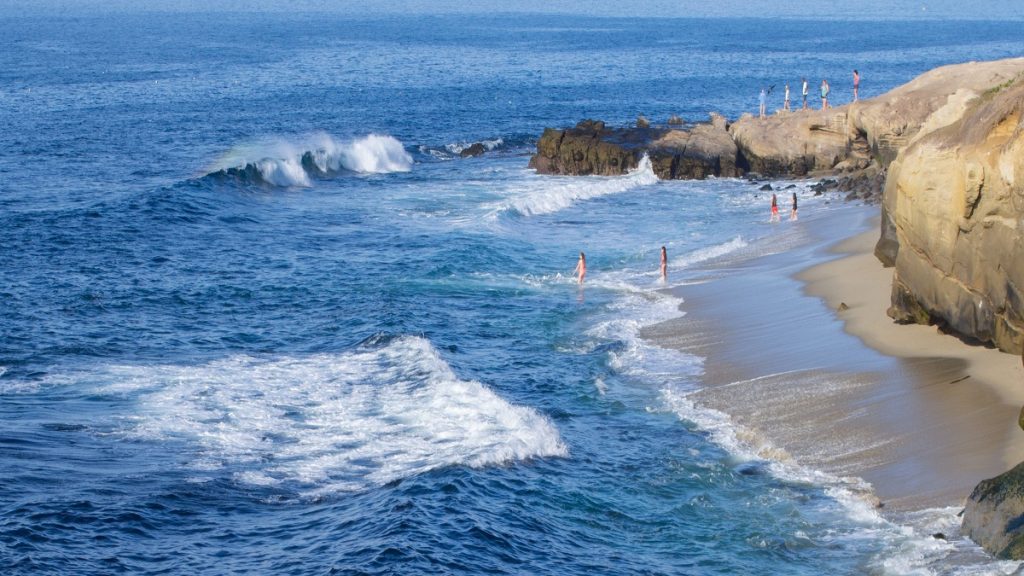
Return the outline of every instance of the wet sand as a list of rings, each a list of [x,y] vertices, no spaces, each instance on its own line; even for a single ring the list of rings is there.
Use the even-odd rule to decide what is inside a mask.
[[[908,510],[961,505],[978,481],[999,474],[1024,459],[1024,432],[1017,427],[1017,416],[1024,402],[1024,370],[1018,357],[980,346],[970,346],[931,327],[897,325],[887,315],[892,269],[884,269],[872,253],[877,234],[877,207],[850,207],[819,217],[776,224],[764,247],[777,253],[736,262],[711,262],[698,272],[698,282],[673,289],[683,300],[683,317],[647,329],[644,335],[660,344],[693,352],[706,358],[701,390],[690,395],[696,403],[721,410],[748,431],[752,445],[764,444],[764,457],[786,459],[839,476],[865,479],[888,510]],[[849,309],[836,310],[844,302]]]

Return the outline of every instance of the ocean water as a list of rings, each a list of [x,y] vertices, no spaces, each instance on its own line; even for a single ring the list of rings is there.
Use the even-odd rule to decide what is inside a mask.
[[[838,105],[849,101],[849,72],[861,70],[863,98],[878,95],[939,64],[1021,55],[1020,21],[868,14],[796,19],[793,12],[696,18],[545,14],[417,4],[414,12],[341,10],[218,12],[186,2],[156,13],[118,2],[71,6],[52,1],[33,6],[0,5],[0,452],[0,572],[7,574],[823,574],[1010,573],[1016,565],[991,562],[968,542],[934,540],[930,533],[955,531],[955,510],[930,510],[899,523],[879,517],[861,484],[752,453],[726,414],[704,409],[686,396],[701,387],[702,357],[660,348],[639,338],[641,328],[681,315],[676,288],[696,279],[702,263],[737,261],[806,240],[797,224],[767,225],[766,195],[744,181],[661,182],[645,163],[633,174],[609,178],[541,176],[526,167],[541,129],[594,118],[625,126],[641,113],[659,123],[674,113],[698,122],[714,109],[731,117],[755,110],[759,87],[774,84],[772,108],[781,106],[781,84],[830,78]],[[852,209],[835,196],[815,196],[808,182],[796,182],[803,222]],[[590,265],[585,288],[577,287],[571,272],[582,249]],[[661,245],[669,249],[669,282],[661,283],[656,269]],[[484,156],[461,159],[459,151],[478,141],[487,146]]]

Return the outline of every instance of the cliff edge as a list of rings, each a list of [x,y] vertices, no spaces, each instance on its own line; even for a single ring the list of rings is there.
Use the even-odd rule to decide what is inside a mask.
[[[996,346],[1006,352],[1020,354],[1024,341],[1024,121],[1024,58],[986,63],[971,63],[941,68],[920,77],[891,98],[892,105],[919,108],[919,101],[930,99],[933,112],[919,115],[920,128],[906,135],[907,142],[891,163],[883,197],[884,219],[894,241],[892,303],[889,313],[896,321],[938,324],[969,339]]]

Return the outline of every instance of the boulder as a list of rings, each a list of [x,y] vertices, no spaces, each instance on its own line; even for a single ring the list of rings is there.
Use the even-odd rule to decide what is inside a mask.
[[[460,151],[460,156],[464,158],[469,157],[473,157],[478,156],[486,152],[488,150],[484,144],[477,142],[467,147]]]
[[[961,531],[992,554],[1002,558],[1019,560],[1024,558],[1024,462],[1011,470],[997,477],[985,480],[978,484],[968,499],[964,510]]]

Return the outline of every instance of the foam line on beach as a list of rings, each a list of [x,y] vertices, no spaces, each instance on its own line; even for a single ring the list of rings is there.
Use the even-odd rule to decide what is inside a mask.
[[[614,300],[591,318],[591,327],[584,332],[591,344],[579,350],[583,354],[601,347],[606,350],[611,374],[660,390],[659,403],[649,409],[670,412],[721,446],[738,469],[753,466],[789,484],[818,486],[827,497],[820,505],[823,514],[841,514],[850,520],[852,531],[836,537],[884,541],[884,550],[870,560],[869,569],[881,574],[940,574],[1011,573],[1018,563],[993,563],[983,552],[959,535],[955,511],[942,508],[924,510],[916,518],[884,516],[872,486],[857,473],[868,457],[886,458],[891,443],[871,438],[868,430],[864,437],[832,438],[819,434],[796,454],[756,427],[748,426],[704,401],[705,390],[700,383],[705,374],[705,358],[690,350],[663,347],[640,336],[655,325],[686,326],[689,319],[679,308],[683,301],[674,290],[664,290],[665,284],[650,285],[650,270],[596,270],[586,285],[618,294]],[[815,398],[854,397],[875,382],[855,373],[829,373],[806,365],[793,369],[770,370],[749,379],[723,382],[713,390],[719,396],[730,389],[739,397],[714,404],[761,406],[755,411],[768,419],[762,422],[774,432],[790,431],[795,439],[807,436],[794,422],[815,409],[789,398],[794,394],[813,404]],[[788,231],[772,235],[773,247],[752,249],[758,242],[738,238],[681,255],[671,262],[682,282],[670,286],[686,285],[689,274],[703,274],[699,266],[725,258],[732,262],[805,258],[814,245],[816,232]],[[822,216],[819,225],[808,217],[809,226],[821,228],[845,221],[850,209]],[[596,377],[594,386],[601,395],[610,394],[609,377]],[[945,562],[954,557],[958,570],[948,570]],[[822,415],[823,421],[833,421],[841,416],[830,413]],[[943,532],[949,539],[933,538],[935,532]],[[784,278],[789,267],[783,265],[778,273]],[[759,322],[771,326],[771,320],[763,317]],[[850,474],[838,475],[834,470],[846,470]],[[819,462],[830,462],[829,466],[815,466]],[[615,347],[601,344],[616,341]],[[827,258],[819,252],[814,258]],[[771,298],[770,291],[761,296]]]

